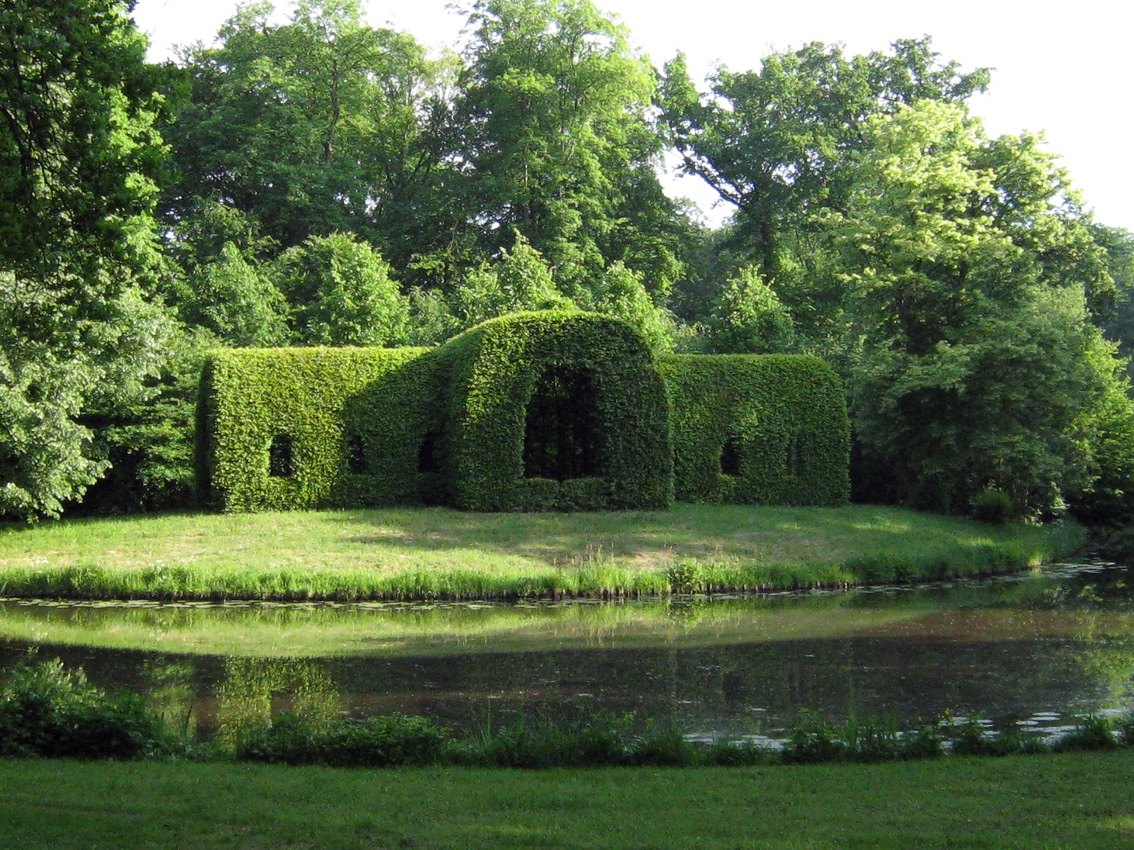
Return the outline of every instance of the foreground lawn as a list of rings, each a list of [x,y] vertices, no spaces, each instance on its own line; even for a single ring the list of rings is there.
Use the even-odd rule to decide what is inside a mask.
[[[709,848],[1127,848],[1134,844],[1134,750],[993,759],[951,758],[943,761],[860,766],[851,765],[750,768],[558,770],[537,772],[459,769],[348,770],[205,764],[31,762],[0,762],[0,846],[15,848],[364,848]]]
[[[571,514],[478,514],[435,508],[221,515],[197,514],[47,522],[34,527],[6,526],[0,534],[0,595],[105,598],[248,598],[252,599],[489,598],[528,596],[636,594],[837,585],[955,577],[1023,569],[1064,556],[1083,542],[1079,527],[989,526],[965,520],[866,505],[831,509],[677,504],[672,511]]]

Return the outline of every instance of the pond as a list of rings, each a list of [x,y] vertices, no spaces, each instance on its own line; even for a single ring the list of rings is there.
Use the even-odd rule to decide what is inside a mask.
[[[478,728],[533,714],[549,719],[592,709],[676,722],[695,736],[749,735],[776,738],[808,712],[840,724],[853,717],[908,725],[944,716],[978,714],[1000,727],[1019,725],[1056,732],[1078,714],[1134,710],[1134,575],[1124,566],[1082,563],[983,581],[854,591],[605,603],[507,604],[122,604],[0,600],[0,668],[8,668],[36,646],[40,658],[60,657],[103,687],[141,690],[173,722],[186,724],[201,739],[297,705],[361,716],[398,712],[429,715],[458,728]]]

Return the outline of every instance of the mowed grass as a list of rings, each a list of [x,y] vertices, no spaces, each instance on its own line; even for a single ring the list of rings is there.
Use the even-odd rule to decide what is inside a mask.
[[[263,848],[535,848],[665,848],[1048,848],[1128,848],[1134,845],[1134,750],[1002,758],[952,758],[929,762],[746,768],[549,770],[545,771],[446,769],[355,770],[218,764],[0,761],[0,846],[16,848]]]
[[[530,596],[646,594],[714,590],[747,590],[957,577],[1027,568],[1065,555],[1082,543],[1082,530],[1075,526],[996,526],[890,508],[860,506],[832,509],[677,504],[671,511],[558,514],[481,514],[434,508],[243,514],[191,514],[45,522],[33,527],[7,525],[0,534],[0,596],[44,595],[94,598],[313,599],[504,598]]]

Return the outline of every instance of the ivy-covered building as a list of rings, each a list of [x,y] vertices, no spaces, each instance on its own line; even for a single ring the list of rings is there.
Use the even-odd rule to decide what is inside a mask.
[[[842,387],[831,369],[818,358],[798,356],[653,356],[635,329],[620,320],[579,312],[518,313],[486,322],[434,349],[308,348],[226,350],[211,357],[203,374],[198,417],[200,487],[210,504],[227,511],[425,504],[440,504],[481,511],[534,510],[664,509],[675,500],[833,506],[848,500],[849,426]]]

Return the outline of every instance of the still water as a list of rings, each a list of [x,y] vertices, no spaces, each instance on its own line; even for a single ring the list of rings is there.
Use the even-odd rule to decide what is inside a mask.
[[[674,719],[693,735],[777,735],[807,712],[840,724],[853,717],[910,724],[977,713],[1001,727],[1013,725],[1058,729],[1078,714],[1134,711],[1134,572],[1111,564],[1080,564],[985,581],[855,591],[612,603],[283,605],[121,604],[0,600],[0,668],[10,667],[36,646],[39,658],[60,657],[103,687],[144,690],[154,706],[206,739],[237,719],[243,724],[295,706],[362,716],[395,712],[430,715],[456,727],[476,728],[530,714],[551,718],[593,708],[642,718]]]

